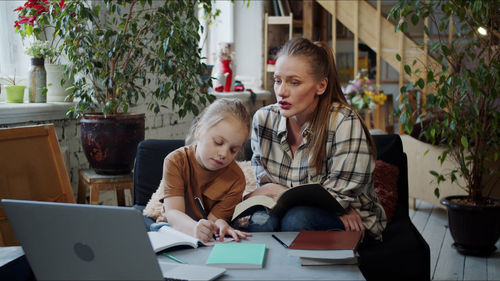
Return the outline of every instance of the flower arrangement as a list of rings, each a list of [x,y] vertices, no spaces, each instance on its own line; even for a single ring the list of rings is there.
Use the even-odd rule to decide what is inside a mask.
[[[228,60],[232,60],[234,53],[235,52],[231,51],[231,44],[229,43],[224,42],[220,42],[218,47],[217,56],[217,57],[219,61]]]
[[[377,105],[383,105],[388,97],[381,91],[376,91],[372,86],[372,81],[369,80],[367,76],[361,72],[357,74],[355,79],[350,81],[346,87],[341,87],[347,100],[355,109],[359,111],[367,109],[373,109]]]
[[[24,5],[17,8],[14,11],[18,13],[19,19],[14,22],[14,27],[24,40],[27,36],[32,37],[36,40],[41,41],[47,41],[52,50],[51,54],[46,54],[45,57],[50,59],[50,63],[55,63],[63,47],[58,45],[62,38],[55,35],[59,33],[59,29],[55,23],[57,22],[55,17],[58,16],[66,5],[64,0],[27,0]]]
[[[30,46],[26,49],[26,54],[32,57],[33,58],[48,58],[56,56],[56,49],[50,45],[50,42],[46,41],[41,41],[35,40],[37,41],[32,42]]]

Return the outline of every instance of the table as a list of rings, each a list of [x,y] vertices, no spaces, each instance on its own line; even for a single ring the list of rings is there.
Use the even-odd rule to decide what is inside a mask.
[[[77,203],[85,203],[86,188],[90,189],[90,196],[89,203],[92,204],[97,205],[99,200],[99,192],[102,190],[116,190],[118,205],[121,206],[125,206],[125,199],[124,190],[128,189],[132,196],[133,188],[133,173],[121,175],[104,175],[98,174],[92,169],[84,169],[80,171],[79,175],[78,198]]]
[[[226,273],[217,280],[365,280],[357,265],[339,265],[317,266],[300,266],[299,257],[288,256],[288,250],[271,237],[271,233],[277,236],[288,246],[299,232],[262,232],[252,234],[254,235],[239,243],[262,243],[266,244],[266,253],[263,269],[227,269]],[[204,265],[213,247],[200,247],[195,249],[181,249],[168,252],[178,258],[190,264]],[[160,262],[172,263],[172,261],[166,257],[159,255],[158,258]]]
[[[0,247],[0,280],[34,280],[34,276],[25,256],[24,257],[24,252],[21,246],[8,246],[6,247]]]

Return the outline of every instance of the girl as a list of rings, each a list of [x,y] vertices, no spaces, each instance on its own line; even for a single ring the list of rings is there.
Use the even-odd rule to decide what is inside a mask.
[[[193,144],[189,144],[170,153],[164,160],[162,185],[164,189],[163,213],[169,224],[176,229],[195,237],[204,242],[212,241],[215,234],[219,235],[222,242],[224,235],[231,235],[236,241],[251,235],[234,229],[226,222],[231,218],[235,205],[240,202],[245,186],[245,176],[234,160],[243,144],[248,137],[250,126],[250,116],[242,103],[235,99],[218,99],[208,106],[191,129]],[[201,199],[202,208],[198,207],[194,197]],[[202,212],[206,212],[207,218]]]
[[[248,231],[288,231],[338,229],[349,231],[368,231],[374,239],[379,239],[386,224],[386,216],[373,189],[373,172],[375,165],[375,145],[363,121],[347,102],[341,90],[332,54],[329,45],[322,43],[313,43],[306,39],[296,38],[286,43],[278,54],[274,76],[274,87],[277,103],[260,109],[254,116],[251,142],[253,151],[252,166],[254,166],[259,187],[247,196],[264,195],[275,197],[288,188],[308,183],[321,183],[348,212],[341,217],[312,206],[297,206],[291,209],[281,218],[271,216],[264,210],[257,211],[250,217]]]

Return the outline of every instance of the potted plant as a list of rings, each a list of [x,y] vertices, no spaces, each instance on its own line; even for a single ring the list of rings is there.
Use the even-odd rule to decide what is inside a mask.
[[[18,85],[19,81],[16,82],[16,78],[15,69],[14,71],[14,75],[11,77],[4,77],[0,78],[0,84],[3,84],[6,94],[6,102],[9,103],[23,103],[24,101],[24,93],[26,86],[24,85]]]
[[[47,75],[47,93],[46,100],[49,102],[55,102],[70,101],[66,99],[69,92],[67,89],[71,83],[67,78],[63,76],[64,64],[61,63],[61,57],[63,53],[61,42],[62,38],[59,26],[61,23],[57,21],[55,17],[65,8],[65,0],[27,0],[24,5],[14,9],[18,14],[19,19],[15,21],[14,26],[16,31],[20,34],[23,39],[29,39],[39,41],[46,41],[52,52],[44,56],[45,67]]]
[[[105,0],[94,4],[88,1],[68,1],[57,18],[64,40],[63,47],[69,59],[67,74],[74,79],[71,96],[77,99],[77,104],[69,110],[68,115],[77,118],[81,117],[82,142],[91,166],[101,173],[121,173],[130,171],[135,154],[137,143],[144,138],[144,114],[128,114],[129,108],[141,98],[153,112],[158,113],[161,107],[167,107],[166,101],[170,101],[170,108],[182,118],[188,113],[198,114],[200,107],[213,100],[214,96],[200,93],[200,75],[207,66],[201,62],[199,45],[201,24],[197,17],[197,8],[200,3],[208,16],[213,16],[211,0],[193,1],[189,0],[175,1],[117,1]],[[116,133],[106,133],[110,140],[111,146],[104,145],[105,138],[95,134],[108,131],[102,126],[122,124],[127,118],[131,118],[130,125],[126,125]],[[116,150],[120,156],[116,157],[116,161],[105,159],[110,150]],[[103,167],[112,162],[120,167],[114,168]],[[123,134],[137,132],[134,138]],[[122,145],[127,147],[127,153]]]
[[[500,119],[499,84],[500,80],[498,19],[498,2],[486,0],[466,1],[457,0],[441,1],[410,1],[400,0],[391,10],[390,15],[398,21],[397,29],[406,32],[408,19],[415,25],[422,20],[428,18],[430,24],[438,30],[438,38],[429,48],[436,58],[439,66],[418,67],[415,61],[412,65],[405,65],[405,72],[416,80],[400,89],[403,99],[400,109],[395,112],[399,115],[403,129],[410,134],[413,130],[412,113],[414,109],[408,99],[406,90],[411,88],[430,89],[426,97],[427,102],[423,106],[423,112],[418,118],[421,122],[419,136],[445,148],[438,158],[441,164],[448,158],[452,158],[455,164],[451,170],[430,171],[435,177],[437,184],[449,180],[458,186],[459,179],[464,179],[467,196],[448,196],[440,201],[447,207],[450,231],[455,241],[454,246],[461,254],[487,256],[493,252],[500,233],[500,200],[490,196],[492,190],[499,187],[499,166],[500,138],[499,129]],[[455,35],[450,43],[447,39],[450,21],[453,17]],[[439,198],[439,187],[434,192]],[[425,32],[429,35],[429,29],[425,27]]]
[[[47,98],[47,74],[44,65],[45,58],[53,56],[54,52],[54,48],[50,46],[49,42],[45,41],[40,41],[36,40],[30,44],[25,53],[31,57],[31,66],[29,70],[28,79],[28,84],[29,102],[35,103],[36,102],[46,102]]]

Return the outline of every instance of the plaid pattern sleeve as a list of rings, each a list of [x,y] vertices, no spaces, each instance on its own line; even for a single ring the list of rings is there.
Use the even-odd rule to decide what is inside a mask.
[[[279,114],[279,109],[275,104],[259,109],[254,116],[251,142],[253,153],[252,163],[259,185],[271,182],[290,187],[313,182],[321,183],[328,191],[334,195],[342,206],[356,209],[360,215],[367,230],[379,239],[386,224],[386,216],[373,189],[373,172],[375,165],[370,146],[358,116],[350,109],[333,103],[330,111],[328,135],[326,145],[326,151],[323,161],[324,165],[320,171],[316,171],[315,167],[309,163],[310,155],[308,151],[307,130],[305,130],[303,142],[298,148],[293,158],[287,140],[286,119]]]

